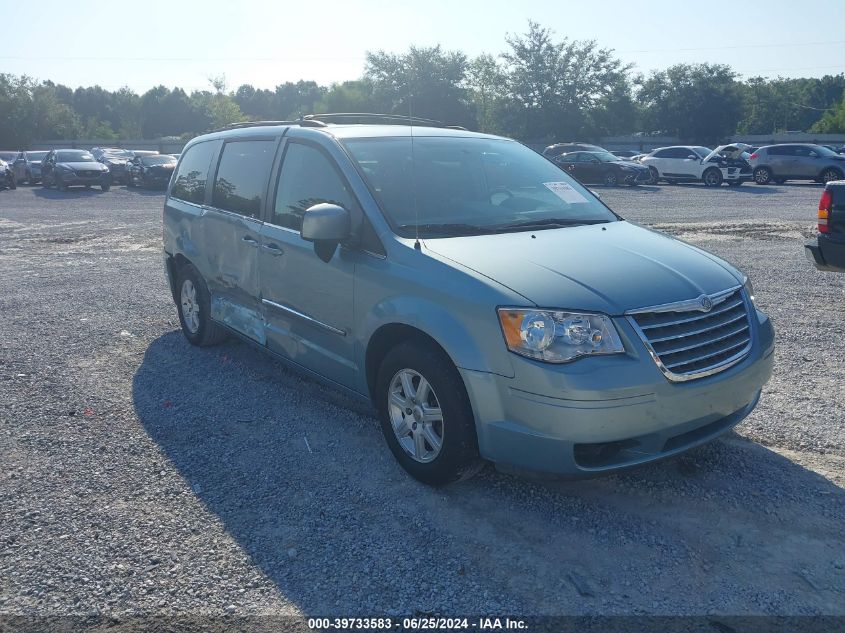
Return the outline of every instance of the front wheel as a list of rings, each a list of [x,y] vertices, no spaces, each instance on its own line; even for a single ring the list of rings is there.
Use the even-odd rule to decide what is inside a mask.
[[[400,344],[388,353],[379,368],[375,392],[382,430],[390,450],[403,468],[416,479],[431,486],[442,486],[474,474],[482,463],[479,458],[473,413],[461,376],[448,356],[432,344],[426,344],[421,341],[408,341]]]
[[[105,183],[100,186],[102,191],[105,192],[109,191],[111,187],[111,185],[107,183]]]
[[[657,185],[659,181],[659,172],[655,167],[651,166],[649,168],[650,179],[649,180],[649,184],[653,185]]]
[[[770,183],[772,179],[772,173],[770,169],[766,167],[759,167],[753,171],[753,175],[755,183],[759,185],[766,185]]]
[[[201,346],[210,346],[222,342],[226,337],[226,331],[211,319],[210,312],[210,295],[202,277],[192,265],[186,264],[179,271],[177,279],[177,308],[181,326],[184,335],[192,345]]]
[[[722,173],[719,169],[711,168],[706,171],[703,175],[703,181],[705,186],[710,187],[717,187],[722,185],[723,179]]]
[[[843,178],[842,173],[838,170],[834,168],[828,168],[822,173],[821,178],[822,182],[825,183],[831,182],[836,180],[840,180]]]

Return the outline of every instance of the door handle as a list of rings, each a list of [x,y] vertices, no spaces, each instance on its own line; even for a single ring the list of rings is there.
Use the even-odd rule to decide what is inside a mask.
[[[266,243],[261,246],[273,256],[279,256],[284,254],[283,249],[274,243]]]
[[[248,235],[244,235],[246,236],[243,236],[242,241],[246,243],[247,245],[252,247],[257,248],[259,245],[258,241]]]

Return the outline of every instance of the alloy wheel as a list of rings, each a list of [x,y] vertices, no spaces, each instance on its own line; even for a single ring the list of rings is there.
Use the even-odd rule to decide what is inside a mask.
[[[388,395],[388,407],[391,426],[399,444],[406,453],[417,462],[426,463],[433,461],[439,454],[443,444],[444,430],[444,423],[442,411],[436,395],[428,380],[415,370],[405,368],[398,371],[391,380]]]
[[[822,176],[823,183],[827,183],[832,181],[841,179],[840,174],[834,169],[827,169]]]
[[[181,301],[182,315],[187,329],[194,335],[199,329],[200,322],[199,317],[199,305],[197,296],[196,287],[190,279],[185,279],[182,285],[181,292]]]

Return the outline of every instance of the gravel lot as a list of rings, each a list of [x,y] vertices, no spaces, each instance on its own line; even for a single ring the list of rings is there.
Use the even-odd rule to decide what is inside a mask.
[[[754,282],[759,306],[773,317],[777,332],[776,368],[759,407],[732,435],[682,457],[621,475],[577,482],[529,479],[486,469],[474,479],[442,490],[430,490],[407,477],[392,458],[370,413],[239,343],[197,350],[183,339],[163,275],[160,247],[161,193],[128,190],[59,192],[23,187],[0,196],[0,614],[60,615],[207,614],[401,615],[410,614],[845,614],[845,438],[842,387],[845,382],[845,276],[816,272],[804,258],[802,244],[811,231],[820,188],[802,185],[761,187],[750,185],[735,189],[674,186],[595,190],[616,210],[633,221],[659,227],[716,253],[745,269]]]

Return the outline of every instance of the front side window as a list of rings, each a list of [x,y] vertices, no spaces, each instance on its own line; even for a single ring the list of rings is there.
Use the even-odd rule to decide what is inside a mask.
[[[180,164],[171,189],[171,195],[176,198],[197,204],[202,204],[205,200],[207,176],[212,158],[219,146],[218,142],[200,142],[190,147],[185,153]],[[135,158],[132,162],[137,165],[139,159]]]
[[[249,140],[229,142],[224,145],[213,189],[212,203],[215,207],[253,218],[259,218],[267,182],[272,167],[276,144],[276,140]]]
[[[310,207],[322,203],[336,204],[351,211],[354,198],[326,155],[314,147],[298,143],[291,143],[285,153],[277,191],[272,224],[300,231],[305,210]]]
[[[617,217],[580,184],[561,169],[523,145],[511,140],[464,137],[415,137],[412,146],[410,137],[347,139],[345,144],[395,232],[403,237],[443,237],[546,228],[615,221]]]

